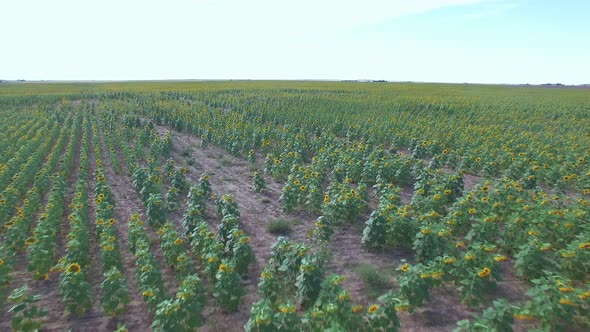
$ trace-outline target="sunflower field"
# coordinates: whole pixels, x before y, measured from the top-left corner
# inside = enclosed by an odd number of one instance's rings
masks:
[[[0,83],[0,249],[0,330],[193,331],[197,330],[260,331],[584,331],[590,328],[590,92],[587,88],[355,82],[214,81],[207,82],[57,83]],[[286,230],[279,236],[267,231],[267,224],[281,222]]]

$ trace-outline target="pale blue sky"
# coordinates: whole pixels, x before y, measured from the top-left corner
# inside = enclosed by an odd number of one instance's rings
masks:
[[[0,79],[55,80],[230,79],[381,79],[401,81],[496,83],[531,83],[560,82],[566,84],[590,83],[590,1],[500,0],[370,0],[357,1],[337,0],[172,0],[162,1],[108,0],[96,1],[74,0],[2,0],[0,7],[2,30],[0,57]]]

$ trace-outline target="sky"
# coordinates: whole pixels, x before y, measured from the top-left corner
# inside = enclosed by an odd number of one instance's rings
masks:
[[[103,0],[99,1],[79,0],[3,0],[0,4],[1,39],[0,58],[0,79],[53,80],[145,80],[178,79],[315,79],[321,80],[366,79],[399,81],[534,84],[547,83],[580,84],[590,83],[590,0],[365,0],[359,1],[337,0]]]

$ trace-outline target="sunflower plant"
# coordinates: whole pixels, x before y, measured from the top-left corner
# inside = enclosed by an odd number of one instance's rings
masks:
[[[123,314],[127,305],[130,301],[126,282],[125,278],[119,269],[113,266],[110,270],[104,273],[104,279],[101,285],[102,292],[100,301],[105,313],[111,316],[117,316]]]
[[[256,170],[253,175],[253,183],[252,188],[255,192],[260,193],[266,190],[266,182],[265,180],[262,172],[258,170]]]
[[[217,305],[224,310],[228,312],[234,312],[238,310],[240,299],[245,292],[242,285],[240,276],[235,270],[234,272],[235,266],[231,261],[222,260],[215,277],[215,284],[213,294]]]
[[[91,288],[86,279],[86,274],[78,263],[72,262],[74,263],[64,264],[65,267],[60,277],[60,293],[62,300],[66,305],[66,310],[71,313],[80,316],[90,308],[92,304],[91,301]]]
[[[151,327],[154,331],[194,331],[203,325],[203,320],[201,316],[205,303],[205,296],[199,278],[195,275],[189,275],[183,280],[175,297],[171,299],[166,299],[158,303],[154,315],[154,320]]]
[[[299,272],[296,278],[295,284],[296,288],[296,296],[298,303],[305,307],[308,307],[314,303],[319,295],[321,289],[321,285],[324,279],[323,272],[324,272],[323,263],[320,257],[314,254],[306,254],[302,259],[299,268]]]
[[[22,331],[29,332],[38,331],[41,327],[42,323],[41,319],[49,314],[46,311],[38,307],[35,303],[41,300],[41,296],[30,294],[28,284],[14,290],[8,298],[8,302],[12,304],[12,307],[7,311],[12,314],[11,323],[11,327],[13,331]]]

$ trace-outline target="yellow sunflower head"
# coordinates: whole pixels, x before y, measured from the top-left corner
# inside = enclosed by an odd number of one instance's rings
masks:
[[[372,305],[368,308],[368,312],[372,314],[378,310],[379,309],[379,305],[375,304],[373,305]]]
[[[66,272],[67,271],[69,273],[77,273],[81,272],[81,268],[79,264],[77,263],[71,263],[67,268]]]

